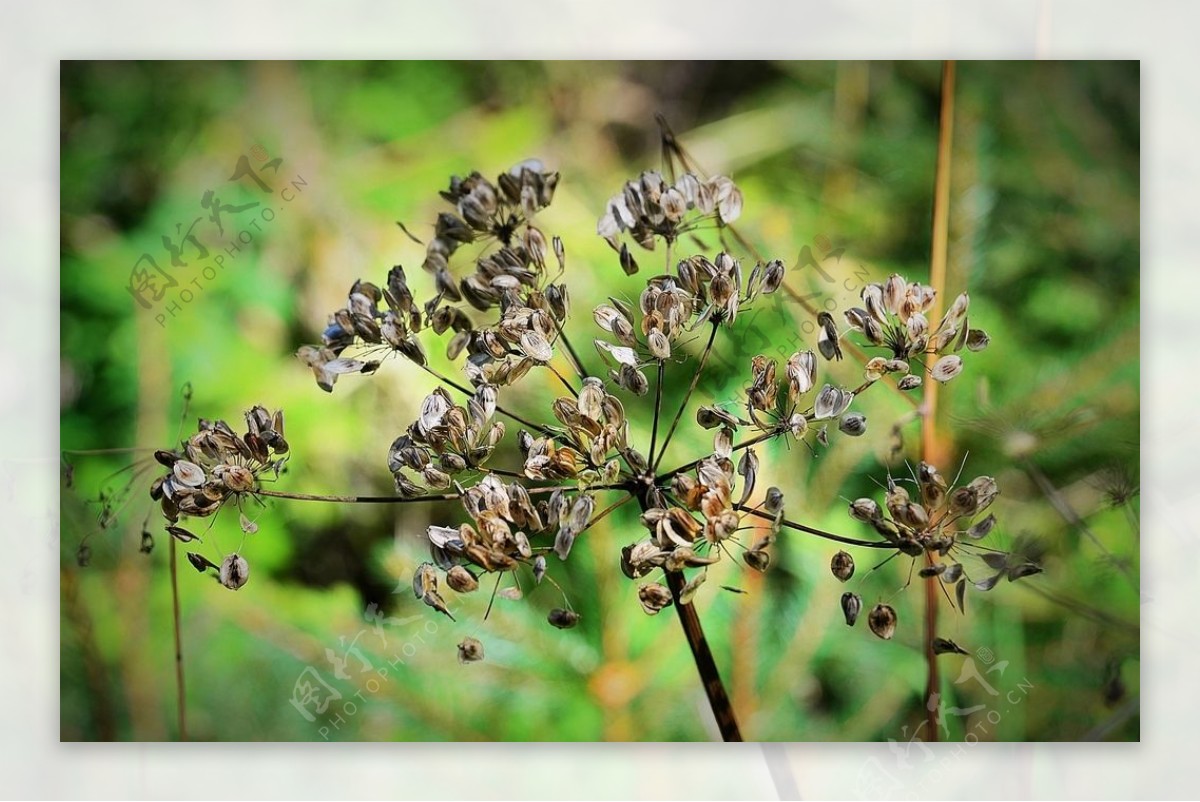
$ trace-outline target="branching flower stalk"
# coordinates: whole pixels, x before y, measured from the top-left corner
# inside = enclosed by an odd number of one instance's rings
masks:
[[[997,574],[974,583],[979,590],[1035,572],[1036,566],[974,543],[991,532],[995,519],[969,523],[999,492],[987,476],[954,488],[927,462],[912,479],[920,498],[911,502],[901,480],[889,478],[886,510],[867,498],[851,503],[851,515],[874,529],[870,539],[828,532],[787,517],[784,490],[764,480],[758,450],[775,442],[802,442],[815,456],[839,438],[865,436],[868,419],[853,406],[857,396],[881,381],[907,393],[925,381],[949,382],[964,369],[959,350],[982,350],[988,336],[967,326],[968,297],[963,293],[936,326],[926,319],[937,291],[897,276],[862,289],[863,307],[845,311],[846,330],[823,318],[816,350],[798,350],[783,363],[755,355],[736,411],[694,401],[695,392],[710,360],[746,308],[783,286],[784,263],[758,259],[747,269],[731,252],[704,253],[703,231],[725,232],[742,213],[743,194],[730,178],[673,170],[641,173],[608,201],[597,226],[626,275],[639,269],[628,241],[650,251],[661,239],[667,251],[667,271],[646,280],[635,304],[613,296],[591,307],[594,349],[605,368],[593,372],[567,339],[566,324],[572,319],[565,243],[539,229],[535,216],[552,202],[559,175],[530,160],[490,181],[478,173],[452,178],[442,197],[455,208],[439,215],[422,266],[433,286],[428,301],[416,303],[404,267],[393,265],[382,285],[355,280],[344,306],[331,315],[318,344],[302,346],[296,354],[327,393],[343,375],[376,373],[392,355],[437,379],[441,385],[422,400],[417,417],[394,438],[385,458],[395,495],[307,494],[268,488],[291,456],[281,413],[252,407],[241,435],[223,421],[200,420],[196,433],[154,457],[166,472],[150,487],[175,540],[203,545],[204,535],[180,526],[182,518],[214,519],[225,507],[238,509],[243,542],[231,553],[186,555],[194,568],[236,591],[250,578],[243,546],[258,527],[246,512],[270,499],[336,503],[401,504],[458,501],[463,520],[430,526],[425,534],[431,556],[413,574],[414,597],[449,617],[445,593],[471,594],[494,574],[493,592],[515,600],[524,595],[515,576],[528,572],[535,590],[546,579],[563,594],[564,606],[549,610],[547,624],[565,630],[580,621],[551,560],[567,561],[578,538],[628,502],[638,501],[641,529],[611,560],[632,581],[642,610],[650,616],[674,605],[723,739],[741,740],[741,730],[694,604],[714,563],[735,559],[759,573],[770,569],[776,540],[784,531],[927,562],[921,573],[954,585],[961,611],[968,578],[959,555],[978,554]],[[540,369],[566,394],[519,411],[499,403],[507,389]],[[712,435],[712,445],[673,468],[661,468],[684,419]],[[832,375],[818,384],[819,362],[838,365],[843,346],[864,356],[860,378],[848,389]],[[881,601],[867,614],[870,630],[888,640],[898,626],[894,610]],[[444,336],[446,359],[461,366],[462,379],[451,378],[428,364],[430,338]],[[486,642],[467,636],[458,645],[458,660],[467,664],[486,659]],[[665,388],[680,381],[683,370],[691,379],[668,425]],[[847,582],[855,571],[852,557],[839,550],[830,564],[835,578]],[[853,626],[863,605],[859,594],[847,592],[841,601],[847,624]],[[464,265],[454,255],[465,242],[484,246]],[[701,249],[671,262],[684,234]],[[941,652],[962,651],[950,641],[942,642]]]

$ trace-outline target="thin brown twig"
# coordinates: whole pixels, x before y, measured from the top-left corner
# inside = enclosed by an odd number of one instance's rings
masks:
[[[175,670],[178,726],[180,741],[188,741],[188,736],[186,722],[186,702],[181,632],[180,598],[178,588],[176,542],[175,537],[169,537],[170,578],[172,594]]]
[[[693,375],[687,391],[664,440],[658,456],[651,466],[651,474],[657,469],[658,463],[665,454],[673,434],[677,427],[681,418],[700,379],[713,346],[719,323],[712,322],[709,338],[700,360],[698,367]]]
[[[438,494],[428,494],[414,497],[392,496],[364,496],[321,494],[307,494],[268,490],[260,488],[253,491],[253,495],[292,500],[338,503],[401,504],[457,500],[460,496],[458,492]],[[526,489],[530,495],[551,493],[557,490],[578,490],[582,492],[597,490],[629,490],[625,483],[616,483],[578,487],[570,485],[534,487]]]
[[[889,549],[895,549],[895,544],[885,541],[869,541],[842,536],[785,519],[780,519],[779,524],[783,527],[803,532],[827,539],[851,545],[868,548]],[[734,504],[734,509],[765,520],[775,521],[775,516],[742,504]]]
[[[423,364],[421,368],[431,375],[448,386],[469,397],[473,397],[475,392],[428,366]],[[496,408],[497,412],[544,435],[552,436],[553,432],[545,427],[527,420],[497,404]]]
[[[948,253],[950,176],[952,149],[955,65],[953,61],[948,60],[943,63],[933,209],[930,285],[936,292],[931,318],[937,320],[940,315],[941,298],[945,290]],[[940,678],[934,642],[936,635],[940,582],[935,575],[924,579],[925,622],[924,647],[927,670],[925,694],[925,716],[930,731],[927,736],[931,740],[939,740],[938,700],[940,692]],[[926,382],[924,391],[921,435],[921,455],[924,462],[936,462],[939,455],[936,425],[938,382]],[[932,566],[935,559],[932,552],[926,552],[926,563]]]

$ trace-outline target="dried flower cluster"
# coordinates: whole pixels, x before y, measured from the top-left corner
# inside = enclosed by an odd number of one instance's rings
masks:
[[[375,373],[393,352],[440,381],[385,455],[399,501],[459,499],[467,521],[427,528],[430,560],[417,566],[412,585],[416,599],[453,619],[443,587],[456,594],[475,593],[485,573],[496,575],[493,594],[519,600],[520,584],[503,581],[527,569],[536,588],[548,579],[567,601],[547,614],[548,625],[565,630],[580,620],[546,562],[551,554],[564,561],[587,529],[629,500],[638,502],[644,532],[612,559],[636,583],[636,600],[648,615],[675,605],[697,656],[703,636],[683,612],[706,582],[709,567],[740,549],[742,563],[761,573],[772,565],[772,547],[784,529],[924,560],[919,574],[954,586],[961,610],[968,578],[958,554],[993,530],[993,515],[972,524],[999,492],[989,476],[951,488],[932,465],[920,464],[915,501],[900,481],[889,479],[885,506],[866,498],[852,502],[851,516],[872,526],[879,539],[857,541],[786,519],[783,490],[762,481],[758,445],[777,439],[802,441],[815,455],[837,433],[856,438],[868,432],[866,416],[851,407],[859,396],[886,375],[898,374],[900,390],[912,390],[923,382],[915,361],[936,381],[949,381],[962,371],[961,351],[985,348],[988,335],[967,325],[968,295],[960,295],[935,328],[925,318],[935,301],[934,290],[895,275],[862,291],[863,307],[844,312],[852,328],[889,354],[869,359],[858,387],[843,387],[832,375],[818,384],[818,351],[827,362],[842,360],[841,334],[829,313],[819,315],[816,350],[796,350],[783,364],[762,354],[750,359],[739,405],[697,405],[694,425],[713,433],[712,448],[669,470],[661,467],[720,333],[738,324],[739,311],[784,285],[784,263],[757,259],[749,271],[728,251],[686,255],[671,264],[671,249],[686,232],[694,241],[705,227],[725,228],[740,216],[744,198],[732,180],[687,172],[670,184],[657,172],[645,172],[609,201],[597,227],[629,275],[638,267],[619,235],[626,234],[646,250],[666,243],[667,268],[646,281],[635,304],[612,296],[592,309],[595,355],[606,367],[590,371],[564,332],[571,313],[563,242],[533,225],[533,218],[553,201],[559,175],[530,160],[489,181],[476,172],[452,179],[441,195],[455,210],[439,214],[423,260],[434,291],[422,305],[415,301],[403,266],[392,266],[382,287],[360,279],[352,284],[345,305],[330,316],[318,345],[303,345],[296,354],[328,393],[341,375]],[[279,472],[288,452],[281,414],[256,407],[246,414],[247,432],[238,437],[225,422],[204,422],[180,450],[156,455],[169,470],[151,489],[177,539],[200,539],[178,525],[179,518],[212,516],[228,501],[263,495],[262,476]],[[540,415],[522,417],[501,406],[501,391],[541,368],[568,391],[544,402]],[[974,583],[980,591],[1039,571],[1033,562],[988,549],[981,558],[996,574]],[[192,564],[234,590],[246,582],[249,566],[237,550],[217,563],[190,553]],[[428,330],[447,339],[446,359],[460,364],[465,383],[436,372],[420,336]],[[881,601],[866,613],[869,629],[890,640],[899,626],[894,608]],[[674,416],[661,414],[668,367],[691,381]],[[845,583],[855,576],[854,558],[843,549],[829,563],[835,579]],[[848,590],[840,600],[846,623],[853,627],[864,608],[861,595]],[[458,659],[466,664],[484,659],[484,643],[470,636],[458,644]],[[465,269],[454,257],[465,242],[479,244]],[[501,448],[512,428],[502,417],[516,422],[515,450]],[[630,416],[650,437],[633,443]],[[938,639],[941,652],[961,651],[952,641]],[[596,513],[605,493],[617,499]],[[242,514],[245,534],[257,528]]]
[[[853,329],[863,334],[871,346],[883,346],[891,351],[891,359],[876,357],[867,363],[868,376],[901,371],[906,374],[897,382],[901,390],[910,390],[922,385],[921,375],[909,373],[909,360],[931,360],[928,373],[935,381],[948,382],[963,372],[963,361],[957,353],[965,346],[970,351],[982,351],[990,342],[990,337],[982,330],[969,328],[968,316],[969,296],[964,292],[958,296],[935,328],[931,329],[926,314],[936,301],[936,289],[916,283],[909,283],[901,276],[894,274],[883,284],[869,284],[862,289],[861,296],[865,308],[855,307],[845,311],[845,317]]]
[[[240,509],[243,498],[253,495],[265,474],[277,478],[290,449],[284,435],[283,414],[281,410],[271,414],[262,406],[255,406],[245,414],[247,431],[239,437],[224,420],[210,421],[201,419],[196,433],[183,443],[180,451],[159,450],[155,454],[156,460],[168,469],[167,473],[154,481],[150,489],[150,498],[159,502],[163,516],[170,523],[166,530],[178,541],[188,543],[201,541],[200,536],[177,524],[181,517],[211,517],[232,500]],[[248,578],[249,567],[245,559],[236,551],[222,557],[218,565],[199,553],[189,552],[187,556],[192,565],[202,573],[213,571],[223,586],[236,590],[243,586]],[[257,526],[242,513],[239,517],[243,533],[250,534],[257,531]]]

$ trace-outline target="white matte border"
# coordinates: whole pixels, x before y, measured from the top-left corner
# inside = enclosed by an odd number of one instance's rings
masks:
[[[1192,420],[1190,331],[1200,279],[1194,218],[1197,210],[1200,74],[1191,58],[1198,19],[1194,4],[1157,2],[935,2],[765,3],[536,2],[338,3],[214,0],[184,7],[151,0],[104,4],[5,3],[0,13],[0,258],[0,325],[11,366],[0,386],[5,436],[0,439],[0,492],[8,581],[0,583],[0,687],[6,688],[0,766],[3,792],[29,797],[574,798],[634,797],[859,798],[1140,798],[1196,795],[1194,721],[1198,710],[1196,628],[1190,613],[1197,568],[1193,467],[1199,428]],[[886,745],[442,745],[60,745],[58,741],[57,420],[58,270],[58,62],[63,58],[463,58],[485,55],[490,58],[1141,58],[1143,85],[1143,379],[1147,441],[1143,466],[1143,571],[1142,744],[939,744],[935,761],[916,761],[892,789],[862,785],[874,762],[895,765]]]

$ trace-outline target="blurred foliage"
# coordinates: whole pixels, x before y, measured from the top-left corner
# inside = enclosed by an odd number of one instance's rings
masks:
[[[314,341],[356,277],[381,281],[390,265],[403,262],[422,296],[421,251],[394,223],[426,237],[450,174],[492,174],[534,155],[564,176],[554,206],[539,220],[567,242],[575,343],[592,339],[589,309],[608,295],[633,298],[662,255],[638,253],[643,273],[627,279],[593,227],[606,198],[640,170],[661,166],[655,113],[662,113],[705,171],[733,175],[747,197],[740,230],[758,248],[795,266],[804,245],[844,247],[832,284],[810,268],[792,267],[787,280],[844,309],[860,285],[895,272],[927,281],[940,66],[936,63],[72,63],[61,68],[61,437],[63,449],[162,448],[177,440],[184,382],[195,387],[185,431],[198,416],[236,420],[255,402],[286,409],[293,459],[279,487],[300,492],[392,493],[385,452],[434,384],[411,366],[389,361],[375,378],[344,377],[331,397],[291,355],[299,344]],[[993,474],[1001,485],[995,546],[1031,538],[1044,553],[1045,574],[969,596],[965,617],[942,605],[941,630],[973,653],[941,657],[947,737],[1016,740],[1138,739],[1139,79],[1137,63],[967,63],[958,65],[947,297],[969,288],[973,318],[994,340],[940,396],[947,476]],[[699,740],[715,736],[703,694],[674,615],[644,616],[616,558],[639,526],[630,504],[583,537],[567,563],[551,567],[584,619],[569,632],[546,626],[546,609],[562,603],[548,584],[483,616],[487,593],[456,599],[457,624],[429,613],[407,589],[429,522],[461,521],[457,505],[392,508],[278,502],[263,510],[247,548],[253,577],[237,594],[180,567],[189,726],[193,738],[228,740]],[[721,564],[697,604],[748,738],[764,740],[909,740],[920,722],[925,667],[921,650],[922,594],[902,559],[872,573],[867,553],[852,583],[867,603],[890,598],[902,622],[894,642],[842,624],[828,541],[785,536],[768,575]],[[153,553],[139,554],[149,473],[138,473],[119,525],[97,533],[95,492],[124,485],[128,455],[73,456],[74,490],[64,490],[62,516],[61,735],[64,740],[173,738],[177,734],[167,537],[152,517]],[[904,459],[915,464],[918,428],[906,399],[880,388],[861,399],[874,428],[817,456],[778,443],[760,451],[763,480],[787,493],[789,517],[853,536],[867,534],[845,515],[844,499],[879,494],[878,482],[909,467],[887,462],[899,419]],[[814,347],[810,314],[777,294],[719,345],[696,400],[729,403],[749,379],[748,356]],[[216,237],[201,198],[211,188],[229,205],[266,199],[249,180],[228,183],[240,155],[264,152],[283,161],[263,179],[295,191],[243,244],[235,238],[260,211],[227,215],[225,236]],[[175,314],[140,308],[127,289],[131,269],[144,252],[178,280]],[[229,255],[211,280],[194,265],[173,268],[161,242],[201,215],[206,248]],[[289,703],[309,667],[343,695],[311,723]],[[533,376],[504,402],[523,411],[547,404],[558,392],[552,381]],[[693,425],[678,435],[664,464],[693,459],[711,447]],[[459,666],[454,645],[466,634],[486,642],[485,662]],[[234,521],[218,521],[211,535],[227,545],[242,536]],[[74,550],[90,532],[91,567],[77,568]],[[338,679],[328,658],[358,647]],[[672,382],[664,410],[679,404],[686,376]],[[516,453],[500,450],[493,464],[516,464]]]

